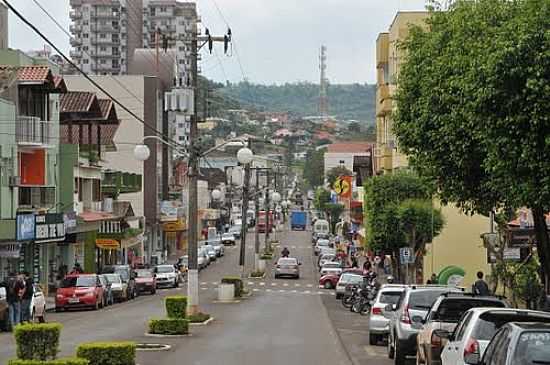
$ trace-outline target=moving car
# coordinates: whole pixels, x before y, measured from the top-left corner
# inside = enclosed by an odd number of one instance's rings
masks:
[[[127,282],[124,282],[120,274],[112,273],[107,274],[102,274],[107,280],[111,287],[112,296],[114,301],[118,302],[127,301],[130,297],[130,291]]]
[[[205,245],[201,247],[206,251],[206,252],[211,262],[212,262],[216,261],[218,256],[217,255],[215,248],[211,245]]]
[[[416,316],[423,318],[425,317],[432,305],[441,294],[449,292],[461,292],[462,289],[452,287],[432,285],[412,285],[405,288],[397,304],[389,304],[384,309],[384,314],[389,316],[390,322],[388,341],[388,357],[391,359],[395,358],[395,364],[400,365],[404,364],[407,356],[415,356],[417,351],[416,346],[416,337],[423,325],[419,322],[413,322],[412,318]]]
[[[473,308],[464,313],[453,332],[442,330],[437,331],[436,334],[446,342],[441,355],[442,363],[446,365],[464,365],[469,363],[473,359],[478,359],[482,357],[491,339],[496,332],[507,323],[512,322],[537,322],[550,323],[550,313],[530,310],[507,308]]]
[[[226,233],[225,232],[222,236],[222,241],[223,245],[228,245],[235,246],[236,244],[236,240],[234,234],[230,232]]]
[[[202,250],[199,248],[197,256],[197,262],[198,270],[201,270],[205,268],[209,265],[210,261],[210,260],[206,251]]]
[[[325,248],[331,248],[331,245],[330,240],[326,239],[318,239],[314,248],[314,253],[315,255],[319,255],[320,254],[322,249]]]
[[[320,272],[321,275],[325,275],[329,273],[334,273],[338,274],[338,275],[342,273],[342,268],[341,263],[337,262],[327,262],[321,267]]]
[[[56,293],[55,308],[56,311],[66,310],[72,308],[78,308],[87,307],[96,310],[103,307],[105,303],[103,293],[104,289],[101,283],[99,276],[95,274],[70,274],[63,279]]]
[[[221,257],[225,255],[225,250],[220,236],[219,236],[214,239],[207,241],[206,244],[211,246],[215,249],[216,255],[217,257]]]
[[[37,321],[41,323],[45,323],[46,305],[46,298],[40,286],[35,283],[33,287],[34,290],[30,305],[31,320],[33,322]]]
[[[550,364],[550,324],[546,323],[530,323],[512,322],[506,324],[498,330],[487,347],[482,359],[475,355],[469,357],[468,363],[474,365],[488,365],[492,364],[507,365],[513,365]]]
[[[299,266],[302,264],[295,258],[279,258],[276,264],[275,272],[274,277],[277,278],[284,276],[290,276],[299,279],[300,275],[300,271]]]
[[[317,257],[319,257],[318,264],[319,270],[326,262],[330,262],[335,260],[336,258],[336,254],[332,253],[323,253],[325,254],[321,254]]]
[[[291,212],[291,229],[294,230],[305,230],[307,225],[307,214],[305,211],[295,210]]]
[[[348,272],[342,273],[336,285],[336,299],[339,299],[345,294],[347,285],[360,285],[363,281],[363,276],[359,274]]]
[[[201,255],[204,259],[204,262],[205,266],[203,267],[207,267],[211,262],[210,255],[209,255],[207,250],[204,246],[200,246],[198,249],[198,254],[199,258]]]
[[[105,306],[113,305],[114,303],[114,299],[112,291],[111,285],[105,276],[105,274],[101,274],[100,273],[99,278],[104,290],[104,300]]]
[[[241,225],[234,225],[229,228],[228,233],[229,233],[233,234],[234,238],[239,239],[241,238],[241,232],[242,228]]]
[[[156,276],[151,270],[147,269],[140,269],[136,271],[136,282],[137,288],[139,292],[147,292],[153,296],[156,292],[157,283],[156,280]]]
[[[313,225],[313,232],[317,234],[329,234],[330,232],[330,226],[328,221],[323,219],[317,219]]]
[[[341,273],[330,272],[325,275],[321,276],[319,280],[319,287],[327,289],[331,289],[336,288],[336,286],[339,280],[342,273]],[[353,273],[358,275],[362,275],[362,270],[360,269],[345,269],[344,268],[343,273]]]
[[[449,332],[453,331],[464,312],[472,308],[481,307],[498,307],[503,308],[509,306],[506,302],[496,297],[473,296],[469,293],[446,293],[439,297],[432,306],[425,319],[417,316],[410,319],[414,322],[419,322],[423,324],[422,330],[418,333],[417,340],[417,358],[420,363],[428,365],[441,364],[442,339],[433,332],[439,330],[445,330]]]
[[[157,288],[166,287],[171,287],[175,288],[179,286],[180,281],[179,274],[173,265],[166,264],[162,265],[157,265],[154,270],[156,277]]]
[[[390,321],[383,314],[384,308],[389,304],[393,305],[397,304],[401,295],[405,289],[405,285],[397,284],[386,284],[381,286],[374,300],[369,318],[369,322],[368,326],[369,330],[369,345],[376,345],[378,342],[386,339],[388,335]]]
[[[330,240],[330,234],[326,233],[315,233],[315,231],[312,235],[312,244],[314,244],[316,243],[318,239],[325,239]]]

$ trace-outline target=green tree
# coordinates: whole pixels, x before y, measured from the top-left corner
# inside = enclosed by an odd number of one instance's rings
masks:
[[[333,168],[328,171],[327,170],[327,174],[326,178],[331,187],[333,186],[337,178],[341,176],[352,176],[352,172],[350,170],[343,166],[339,166]]]
[[[324,160],[324,154],[326,150],[324,149],[317,151],[314,149],[312,149],[307,152],[305,164],[303,174],[304,178],[312,189],[323,184]]]
[[[544,216],[550,209],[550,145],[548,138],[550,127],[550,40],[547,35],[550,28],[550,2],[543,0],[481,0],[477,1],[455,1],[447,11],[435,11],[427,21],[427,28],[414,27],[402,45],[408,56],[400,70],[398,91],[396,96],[397,112],[394,117],[394,127],[400,146],[418,172],[434,181],[442,201],[456,202],[465,212],[487,214],[491,209],[529,207],[533,212],[538,253],[544,272],[550,274],[550,242]]]
[[[331,231],[334,235],[335,231],[335,227],[338,222],[339,222],[340,218],[341,215],[344,210],[344,205],[338,203],[334,203],[330,202],[332,203],[327,203],[324,205],[325,209],[325,213],[328,215],[330,224],[331,226]]]

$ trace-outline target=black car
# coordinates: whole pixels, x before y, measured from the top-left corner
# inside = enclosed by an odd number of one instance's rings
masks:
[[[128,295],[128,299],[133,299],[138,296],[139,292],[136,284],[136,280],[137,275],[133,268],[129,265],[114,265],[110,266],[105,266],[101,273],[115,273],[120,275],[124,283],[127,284]]]
[[[479,355],[474,354],[466,360],[468,364],[477,365],[489,365],[493,364],[506,365],[513,365],[550,364],[550,324],[546,323],[530,322],[509,322],[501,327],[495,334],[485,351],[482,359],[479,359]]]

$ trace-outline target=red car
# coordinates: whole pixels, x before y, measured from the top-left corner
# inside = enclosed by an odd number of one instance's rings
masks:
[[[321,276],[319,280],[319,287],[327,289],[334,289],[339,279],[341,274],[333,273],[328,273],[328,274]],[[363,270],[354,268],[353,269],[349,268],[343,270],[342,273],[354,273],[359,275],[363,275]]]
[[[156,293],[157,284],[156,281],[156,276],[151,270],[147,269],[139,269],[135,271],[137,275],[136,278],[136,285],[139,292],[147,292],[152,295]]]
[[[72,308],[91,308],[96,310],[105,306],[104,297],[104,289],[97,274],[68,274],[63,280],[60,286],[57,290],[56,297],[56,311],[60,311]]]

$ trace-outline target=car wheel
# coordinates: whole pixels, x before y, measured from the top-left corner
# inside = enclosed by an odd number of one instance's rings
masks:
[[[91,308],[94,310],[98,310],[99,308],[99,302],[96,297],[95,305]]]
[[[394,359],[395,354],[395,350],[393,344],[393,342],[392,337],[394,336],[388,335],[388,345],[387,350],[388,358],[390,359]]]
[[[399,340],[396,340],[395,343],[395,351],[394,364],[397,365],[405,365],[406,360],[406,356],[403,350],[399,344]]]
[[[327,289],[332,289],[332,283],[330,281],[326,281],[324,284],[324,288]]]
[[[375,334],[369,334],[369,345],[377,345],[379,340],[379,336]]]
[[[174,278],[174,283],[173,288],[178,288],[179,286],[179,282],[175,279]]]

